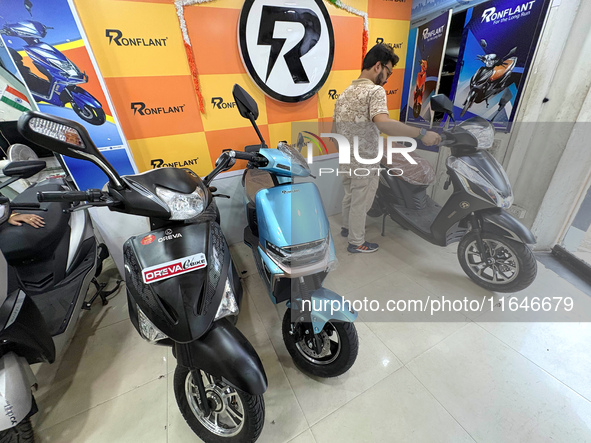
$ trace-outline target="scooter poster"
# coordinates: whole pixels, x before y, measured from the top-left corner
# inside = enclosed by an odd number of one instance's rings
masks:
[[[437,93],[443,61],[451,17],[451,10],[418,27],[418,33],[413,68],[412,81],[408,100],[406,121],[412,124],[430,126],[432,118],[430,103],[431,97]]]
[[[468,10],[465,23],[458,63],[451,93],[454,103],[454,116],[457,121],[465,120],[476,115],[492,121],[496,129],[508,131],[514,118],[528,69],[532,59],[548,5],[548,0],[492,0]]]
[[[42,112],[76,121],[86,128],[94,142],[121,175],[133,173],[134,168],[119,127],[110,108],[108,100],[67,0],[3,0],[0,4],[0,35],[8,51],[14,70],[20,74],[38,108]],[[80,189],[100,188],[108,181],[103,172],[89,162],[64,158],[66,166]]]

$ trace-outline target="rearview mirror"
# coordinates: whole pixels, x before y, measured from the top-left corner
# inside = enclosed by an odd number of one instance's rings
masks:
[[[481,39],[480,41],[480,45],[484,51],[487,47],[487,43],[485,39]]]
[[[10,177],[16,177],[20,179],[23,179],[31,177],[41,171],[41,170],[45,169],[46,165],[45,161],[18,161],[9,163],[4,169],[3,172],[5,176]]]
[[[29,111],[21,115],[18,121],[18,130],[23,137],[30,141],[54,152],[73,158],[90,161],[99,167],[108,177],[111,184],[117,189],[123,189],[120,177],[94,144],[85,128],[77,122],[42,113]]]
[[[453,115],[453,104],[449,98],[443,94],[436,94],[431,99],[431,107],[433,111],[438,112],[443,112],[451,116]]]
[[[234,99],[239,111],[241,116],[250,120],[256,120],[259,114],[258,107],[256,102],[242,87],[237,84],[235,84],[232,91]]]

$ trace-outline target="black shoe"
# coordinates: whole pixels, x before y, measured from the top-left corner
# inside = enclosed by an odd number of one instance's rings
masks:
[[[379,248],[378,244],[366,242],[363,243],[363,244],[359,246],[353,245],[349,243],[347,250],[351,253],[369,253],[376,252]]]
[[[349,233],[349,229],[342,227],[341,230],[341,236],[344,237],[348,237]]]

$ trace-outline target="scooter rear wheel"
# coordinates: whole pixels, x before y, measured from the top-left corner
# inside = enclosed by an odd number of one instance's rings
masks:
[[[75,103],[72,103],[72,108],[80,118],[89,123],[95,125],[99,126],[105,123],[106,119],[105,111],[101,108],[96,108],[86,105],[82,109],[78,107]]]
[[[482,240],[489,256],[489,260],[484,260],[478,245],[476,233],[468,232],[461,240],[458,247],[457,255],[463,270],[475,283],[488,290],[499,292],[517,292],[526,288],[533,282],[537,273],[537,262],[530,248],[525,244],[510,240],[498,235],[485,232],[481,233]]]
[[[29,417],[28,419],[23,420],[14,427],[1,431],[0,432],[0,443],[34,443],[34,434],[32,426]]]
[[[328,321],[321,332],[315,335],[322,340],[322,349],[320,353],[314,352],[312,341],[314,334],[307,333],[312,331],[312,325],[301,324],[296,327],[303,329],[300,339],[296,339],[291,319],[291,309],[287,309],[282,322],[282,334],[285,345],[296,365],[303,371],[312,375],[325,378],[336,377],[348,371],[354,363],[357,357],[359,344],[356,329],[353,323],[338,321]]]

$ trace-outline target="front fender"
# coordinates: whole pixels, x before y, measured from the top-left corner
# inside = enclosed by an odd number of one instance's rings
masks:
[[[232,386],[252,395],[261,395],[267,390],[267,380],[265,371],[258,355],[253,347],[240,331],[232,325],[228,319],[224,318],[213,323],[212,328],[197,340],[189,343],[176,343],[175,352],[178,364],[190,368],[198,368],[214,376],[220,377]]]
[[[86,104],[94,108],[102,108],[101,103],[93,96],[88,92],[82,88],[78,87],[72,87],[69,91],[75,104],[82,110]]]
[[[536,238],[529,229],[514,217],[503,209],[496,208],[494,209],[481,211],[479,215],[480,215],[482,222],[482,228],[483,232],[491,232],[502,236],[511,240],[527,244],[536,244]]]
[[[34,377],[30,368],[25,358],[18,356],[13,352],[9,352],[0,358],[0,409],[2,412],[0,415],[0,431],[16,426],[19,423],[28,415],[32,407],[32,400],[31,387],[34,382]]]
[[[328,321],[333,320],[353,323],[359,314],[353,310],[350,305],[343,297],[328,289],[322,287],[310,293],[311,303],[311,311],[312,323],[315,333],[320,332]]]

